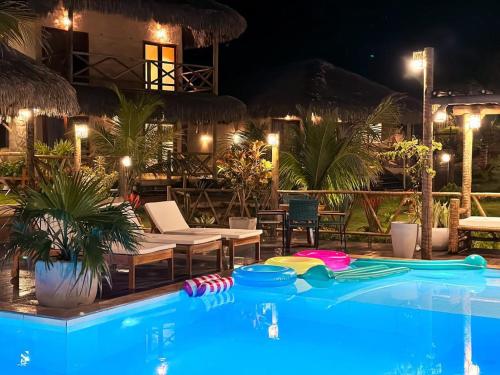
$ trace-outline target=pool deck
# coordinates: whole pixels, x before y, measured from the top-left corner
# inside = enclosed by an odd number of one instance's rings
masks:
[[[60,319],[69,319],[129,303],[154,297],[179,290],[182,286],[182,282],[185,278],[185,263],[183,258],[175,259],[175,268],[176,278],[175,282],[169,282],[166,273],[167,265],[160,264],[137,267],[137,288],[135,292],[130,292],[127,288],[128,276],[126,272],[112,272],[113,288],[104,287],[103,291],[94,304],[69,310],[43,307],[38,305],[35,294],[33,273],[25,266],[21,268],[18,286],[11,283],[10,270],[10,264],[4,264],[0,271],[0,317],[3,312],[11,312]],[[365,242],[349,242],[349,249],[350,256],[371,257],[369,258],[379,257],[383,258],[392,257],[392,248],[390,243],[373,243],[369,245]],[[205,273],[210,273],[214,266],[214,257],[208,256],[194,259],[194,272]],[[262,261],[276,255],[281,255],[282,249],[271,243],[267,242],[262,245]],[[249,248],[237,254],[236,263],[241,264],[252,263],[253,249]],[[498,254],[490,252],[482,254],[488,261],[489,267],[500,268],[500,250]],[[433,252],[434,259],[447,259],[462,258],[466,255],[451,255],[446,252]],[[338,248],[338,243],[334,241],[321,241],[321,248]],[[304,244],[293,248],[292,253],[309,247]],[[419,258],[419,252],[414,256]],[[230,270],[223,273],[229,274]]]

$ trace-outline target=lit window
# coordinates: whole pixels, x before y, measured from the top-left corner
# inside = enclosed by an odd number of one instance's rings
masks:
[[[152,90],[175,91],[175,46],[170,46],[146,42],[144,43],[145,69],[145,88]]]

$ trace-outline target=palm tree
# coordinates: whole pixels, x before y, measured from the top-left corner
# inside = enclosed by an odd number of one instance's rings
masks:
[[[158,149],[160,142],[156,133],[158,128],[156,124],[150,123],[155,113],[163,106],[163,102],[159,99],[150,97],[143,95],[138,97],[134,100],[129,99],[116,88],[114,88],[119,100],[119,110],[116,117],[109,121],[109,124],[97,128],[93,135],[93,139],[98,152],[102,155],[113,156],[118,159],[128,156],[132,159],[132,164],[129,176],[130,182],[136,179],[146,168],[149,161],[158,156]]]
[[[3,43],[14,44],[20,46],[28,46],[33,44],[35,38],[31,29],[31,23],[35,20],[35,16],[23,1],[16,1],[4,1],[0,3],[0,42]]]
[[[313,123],[311,113],[302,111],[302,125],[295,129],[291,150],[282,152],[280,156],[281,161],[280,174],[281,188],[288,189],[333,190],[357,190],[368,187],[375,179],[381,168],[376,158],[375,148],[372,141],[379,136],[372,129],[372,125],[381,123],[385,126],[399,125],[400,102],[401,96],[390,96],[381,102],[375,110],[367,115],[353,113],[346,115],[340,120],[337,110],[322,116],[321,121]]]

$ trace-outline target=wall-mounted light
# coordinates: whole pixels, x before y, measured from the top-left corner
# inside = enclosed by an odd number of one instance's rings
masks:
[[[446,111],[442,110],[438,110],[434,115],[433,121],[436,123],[445,123],[447,120],[447,115]]]
[[[448,153],[445,152],[441,154],[441,161],[444,163],[449,163],[451,159],[451,155]]]
[[[269,133],[267,136],[267,143],[271,146],[278,146],[279,144],[279,133]]]
[[[121,160],[121,164],[126,168],[128,168],[132,166],[132,160],[130,156],[123,156]]]
[[[168,26],[160,24],[161,23],[156,22],[152,22],[149,26],[149,31],[152,38],[154,40],[158,42],[165,43],[170,42],[171,40],[169,33]]]
[[[212,141],[212,137],[208,134],[202,134],[200,137],[200,142],[203,142],[201,143],[206,144]]]
[[[232,136],[232,140],[234,144],[239,144],[241,141],[241,135],[237,132],[235,132]]]
[[[18,118],[25,122],[26,122],[31,119],[33,115],[33,111],[30,109],[22,109],[18,111]]]
[[[89,134],[89,129],[87,124],[81,123],[79,123],[74,125],[75,131],[75,137],[76,137],[80,139],[87,139]]]
[[[481,125],[481,118],[480,114],[470,114],[468,117],[468,121],[466,125],[471,129],[479,129]]]

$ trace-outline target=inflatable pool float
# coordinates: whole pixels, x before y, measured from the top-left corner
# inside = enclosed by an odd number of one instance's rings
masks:
[[[393,268],[383,265],[376,265],[336,272],[331,270],[325,266],[318,265],[311,268],[305,273],[301,277],[307,281],[323,281],[334,280],[339,282],[352,281],[359,281],[368,280],[398,275],[408,272],[411,269],[404,267],[397,267]]]
[[[279,257],[274,257],[269,259],[264,263],[267,265],[272,265],[288,267],[294,269],[297,275],[301,275],[314,266],[321,265],[326,265],[322,260],[315,258],[302,257],[290,256],[281,256]]]
[[[275,287],[286,286],[294,283],[297,277],[296,273],[292,268],[274,265],[259,264],[246,266],[235,269],[232,275],[237,285],[253,286],[258,287]]]
[[[368,258],[355,260],[351,265],[355,267],[363,267],[377,265],[384,265],[390,267],[406,267],[411,269],[424,270],[475,270],[487,268],[487,262],[481,255],[469,255],[465,259],[457,260],[415,260],[387,259]]]
[[[296,256],[312,258],[316,258],[322,260],[326,266],[335,271],[339,271],[344,270],[348,268],[350,264],[350,256],[342,251],[326,250],[304,250],[293,254]]]

